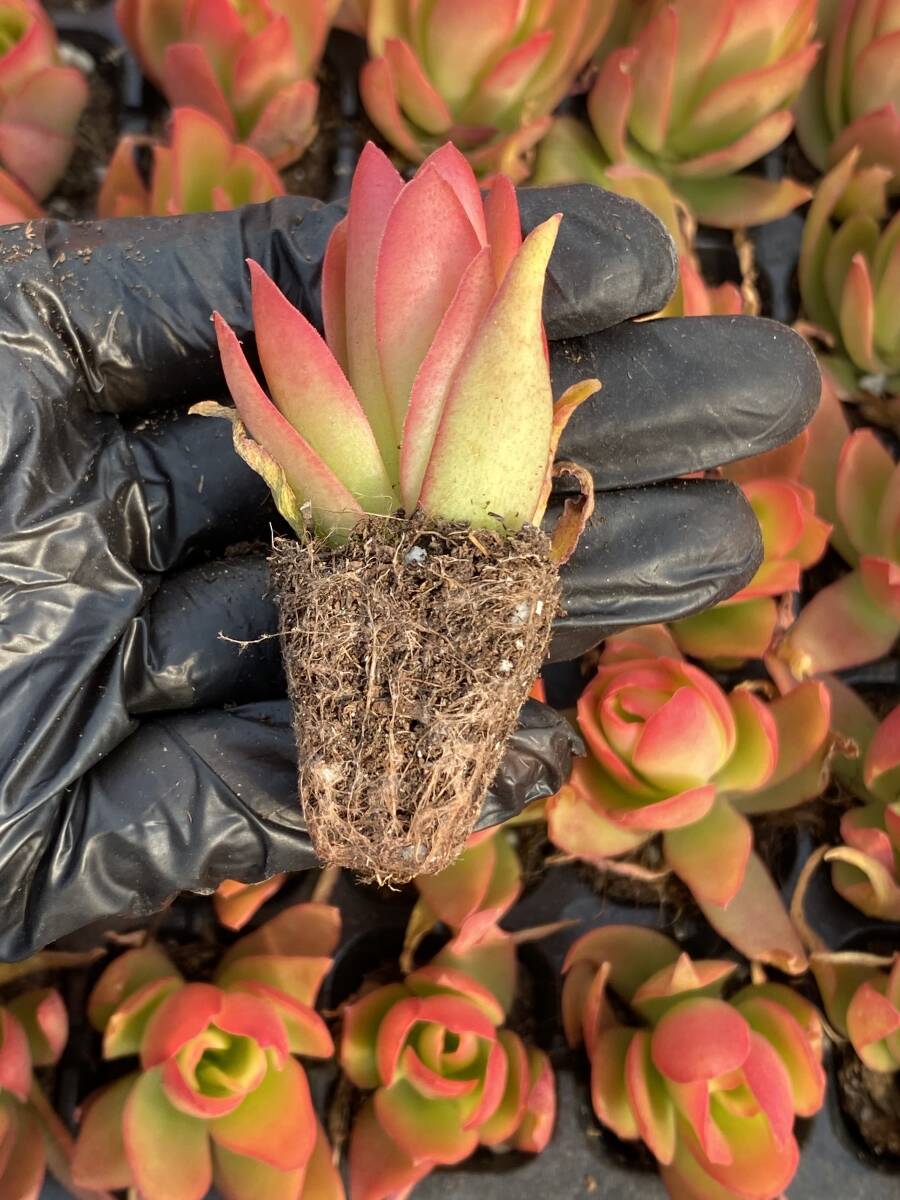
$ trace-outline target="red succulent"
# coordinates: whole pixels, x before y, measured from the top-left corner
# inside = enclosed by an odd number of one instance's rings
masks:
[[[671,626],[672,633],[681,650],[687,654],[721,666],[737,665],[748,658],[761,658],[769,651],[778,626],[779,608],[777,598],[786,593],[799,591],[802,571],[819,561],[827,547],[832,525],[816,516],[814,491],[790,478],[769,477],[745,481],[741,486],[758,520],[762,534],[764,560],[750,583],[730,598],[701,613],[682,619]]]
[[[829,744],[829,697],[823,685],[812,682],[768,703],[744,686],[727,695],[709,675],[684,660],[664,627],[651,626],[608,639],[596,673],[578,702],[578,720],[589,754],[576,762],[569,785],[547,803],[548,833],[555,844],[569,854],[601,865],[635,850],[660,833],[665,862],[685,882],[713,925],[744,952],[791,970],[804,969],[804,955],[775,888],[760,859],[754,853],[750,815],[792,807],[820,793]]]
[[[277,893],[288,878],[287,873],[280,873],[258,883],[248,884],[233,880],[224,880],[218,887],[213,895],[213,902],[217,918],[221,924],[232,930],[241,930],[268,899]]]
[[[225,211],[249,203],[263,202],[283,194],[285,190],[278,174],[265,158],[248,146],[236,145],[218,122],[197,109],[179,108],[173,112],[167,145],[155,139],[127,135],[120,140],[109,165],[97,201],[98,215],[102,217],[165,216],[192,212]],[[145,183],[136,161],[136,151],[152,147],[153,164],[149,184]]]
[[[465,972],[432,964],[408,974],[404,981],[365,992],[345,1009],[339,1061],[353,1085],[371,1094],[354,1123],[349,1151],[351,1190],[354,1200],[385,1200],[403,1195],[437,1165],[459,1163],[481,1145],[540,1152],[548,1142],[555,1118],[556,1097],[552,1069],[543,1052],[525,1046],[516,1034],[504,1028],[505,1011],[494,995]]]
[[[89,1000],[89,1019],[102,1034],[105,1059],[140,1056],[140,1067],[90,1097],[81,1125],[72,1169],[76,1181],[89,1187],[136,1188],[144,1200],[202,1200],[213,1183],[228,1200],[257,1200],[264,1195],[294,1200],[339,1200],[344,1194],[314,1112],[305,1073],[293,1054],[328,1057],[334,1052],[330,1033],[312,1006],[339,936],[339,914],[325,905],[305,904],[291,907],[234,945],[225,955],[211,983],[187,983],[161,948],[151,943],[118,957],[101,976]]]
[[[1,0],[0,5],[0,163],[39,200],[44,198],[61,178],[73,151],[75,130],[88,99],[88,87],[84,75],[77,68],[62,65],[56,35],[49,17],[38,0]]]
[[[239,4],[224,0],[118,0],[116,10],[121,29],[148,76],[160,87],[173,107],[188,106],[200,109],[218,121],[231,137],[247,142],[280,169],[300,157],[314,137],[318,89],[313,81],[337,4],[332,0],[244,0]]]
[[[517,182],[528,176],[528,154],[550,125],[550,113],[570,89],[596,49],[611,19],[616,0],[491,0],[439,0],[425,7],[414,0],[370,0],[366,27],[371,58],[362,71],[359,85],[370,118],[392,145],[413,162],[423,161],[435,147],[449,140],[463,150],[479,173],[503,172]]]
[[[655,930],[631,926],[604,926],[585,935],[571,948],[564,967],[563,1018],[570,1045],[583,1043],[591,1062],[593,1108],[599,1120],[623,1140],[642,1140],[658,1160],[665,1185],[674,1200],[776,1200],[796,1172],[799,1153],[793,1130],[795,1116],[810,1116],[822,1106],[825,1087],[821,1024],[813,1006],[785,985],[766,983],[747,986],[725,1000],[722,991],[737,967],[730,961],[692,961],[673,941]],[[611,998],[628,1007],[628,1016],[621,1020]]]

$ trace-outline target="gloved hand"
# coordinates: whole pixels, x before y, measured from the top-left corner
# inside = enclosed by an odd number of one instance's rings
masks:
[[[211,890],[226,876],[249,881],[314,865],[296,797],[295,754],[276,639],[245,649],[219,636],[249,641],[276,628],[265,559],[253,542],[268,542],[274,514],[264,485],[232,452],[227,424],[185,414],[191,402],[225,394],[209,315],[216,307],[241,336],[250,330],[245,256],[254,256],[316,321],[321,254],[341,208],[289,197],[236,213],[70,225],[49,221],[0,230],[0,879],[0,960],[24,956],[63,934],[115,916],[150,914],[180,890]],[[561,454],[590,466],[600,489],[597,517],[565,573],[565,605],[553,653],[568,658],[624,625],[683,616],[743,586],[760,559],[759,530],[740,493],[728,482],[665,480],[773,447],[798,432],[814,410],[818,389],[815,367],[801,340],[782,326],[742,318],[629,323],[663,305],[674,283],[673,250],[657,221],[636,205],[588,187],[522,193],[527,227],[559,208],[566,212],[547,290],[546,313],[556,387],[597,373],[605,387],[570,424]],[[572,737],[552,711],[530,702],[482,816],[488,824],[557,789],[568,771]]]

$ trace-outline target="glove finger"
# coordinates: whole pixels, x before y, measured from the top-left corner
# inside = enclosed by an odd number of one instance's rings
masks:
[[[227,421],[183,414],[128,435],[129,449],[141,480],[147,518],[144,537],[135,543],[142,569],[163,572],[189,560],[198,552],[219,553],[231,544],[268,537],[274,511],[266,484],[233,450],[231,425]]]
[[[182,405],[224,391],[210,315],[216,308],[243,339],[252,326],[245,258],[255,257],[316,324],[320,324],[319,285],[322,259],[330,232],[345,210],[343,204],[326,205],[300,197],[286,197],[230,212],[68,224],[54,220],[10,230],[4,240],[4,264],[10,293],[20,292],[23,306],[54,312],[59,335],[75,367],[91,407],[121,413]],[[551,265],[545,309],[550,336],[579,335],[661,307],[675,285],[673,245],[658,220],[634,202],[582,185],[522,193],[523,226],[527,229],[557,210],[568,214]],[[34,324],[34,315],[24,312],[23,324]]]
[[[762,560],[762,540],[756,519],[741,490],[727,481],[692,480],[604,494],[571,559],[563,569],[563,615],[557,620],[549,656],[551,661],[562,661],[578,657],[611,633],[636,625],[674,620],[727,598],[749,581]]]
[[[141,615],[134,620],[126,637],[123,661],[124,700],[131,715],[284,698],[286,688],[277,633],[277,610],[271,594],[267,562],[264,557],[248,556],[218,560],[167,576]]]
[[[544,294],[544,318],[549,339],[580,337],[662,309],[675,290],[678,269],[674,243],[660,221],[644,207],[634,201],[583,183],[569,186],[523,189],[518,193],[523,228],[526,232],[559,211],[565,213],[549,265]]]
[[[151,719],[61,798],[52,819],[38,808],[23,822],[8,824],[0,850],[7,898],[0,921],[0,956],[5,962],[24,957],[68,933],[114,917],[144,917],[158,910],[181,890],[211,892],[225,877],[253,882],[283,871],[305,870],[317,865],[296,798],[296,755],[287,701]],[[574,741],[558,713],[530,701],[523,713],[523,730],[513,737],[486,810],[495,821],[514,814],[525,803],[557,791],[569,772]]]
[[[803,339],[787,327],[766,319],[743,317],[669,318],[622,326],[576,341],[550,344],[554,391],[558,395],[574,382],[595,375],[603,382],[603,389],[576,410],[563,435],[558,456],[590,467],[598,489],[618,488],[657,481],[718,466],[772,449],[796,436],[810,420],[818,403],[821,381],[814,356]]]

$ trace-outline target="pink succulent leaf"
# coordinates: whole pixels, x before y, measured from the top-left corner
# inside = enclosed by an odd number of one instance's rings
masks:
[[[371,1089],[386,1081],[380,1076],[376,1054],[376,1040],[381,1023],[394,1006],[408,997],[409,993],[403,985],[395,984],[379,988],[360,997],[344,1009],[343,1028],[339,1054],[341,1066],[352,1082],[360,1089]]]
[[[378,1120],[389,1136],[407,1156],[448,1165],[462,1161],[474,1151],[478,1141],[477,1131],[464,1129],[459,1103],[454,1100],[430,1100],[424,1102],[419,1092],[403,1079],[375,1092],[374,1105]]]
[[[162,1067],[140,1073],[130,1088],[124,1102],[122,1124],[125,1152],[135,1185],[147,1200],[202,1200],[212,1182],[212,1165],[206,1123],[177,1110],[168,1100],[162,1087]]]
[[[521,888],[521,868],[518,857],[507,835],[499,830],[487,837],[476,835],[456,862],[436,875],[418,877],[415,882],[418,891],[437,918],[457,931],[476,914],[482,915],[487,925],[496,923],[513,904]]]
[[[88,1001],[88,1016],[95,1029],[102,1032],[115,1010],[134,993],[147,984],[159,979],[174,979],[181,982],[180,975],[167,955],[156,943],[148,942],[145,946],[127,951],[114,959],[102,974],[93,989]]]
[[[506,1060],[504,1092],[502,1096],[489,1115],[478,1125],[479,1139],[482,1145],[497,1146],[510,1141],[517,1133],[526,1117],[526,1108],[530,1087],[530,1071],[531,1055],[517,1035],[507,1030],[499,1030],[498,1035],[498,1047]],[[542,1109],[541,1098],[539,1094],[536,1109]],[[540,1113],[536,1112],[536,1125],[540,1124]]]
[[[625,1140],[636,1140],[641,1136],[630,1101],[626,1081],[626,1064],[630,1047],[637,1031],[616,1025],[603,1031],[598,1037],[591,1059],[591,1089],[592,1105],[599,1120],[617,1135]]]
[[[138,1073],[132,1073],[106,1086],[88,1097],[81,1118],[71,1166],[72,1177],[79,1186],[91,1188],[116,1190],[133,1186],[134,1181],[125,1146],[123,1131],[123,1118],[126,1101],[138,1077]]]
[[[461,972],[486,989],[500,1005],[505,1013],[512,1007],[518,981],[518,964],[515,944],[510,935],[494,926],[484,927],[479,914],[464,923],[458,935],[439,951],[432,961],[436,965]]]
[[[408,1193],[409,1189],[429,1173],[434,1164],[427,1159],[414,1159],[387,1135],[378,1118],[372,1099],[363,1105],[354,1122],[351,1133],[349,1155],[351,1189],[354,1200],[393,1200]]]
[[[341,933],[341,914],[335,906],[319,902],[304,902],[284,909],[251,933],[245,935],[228,950],[223,958],[223,965],[231,964],[243,958],[269,955],[284,958],[312,958],[318,961],[332,956],[339,942]]]
[[[541,299],[546,269],[556,237],[560,217],[552,218],[533,231],[523,244],[473,341],[447,396],[419,498],[424,509],[478,525],[495,525],[497,513],[508,527],[517,528],[534,518],[543,483],[552,423],[552,395],[541,322]],[[498,454],[497,430],[507,431]],[[472,446],[481,447],[485,453],[471,453]]]
[[[69,1030],[68,1015],[61,994],[54,988],[31,989],[10,1001],[7,1008],[24,1032],[32,1064],[38,1067],[55,1065],[67,1043]]]
[[[770,984],[746,988],[731,1000],[753,1030],[764,1037],[778,1054],[787,1072],[791,1087],[794,1110],[801,1116],[811,1116],[821,1108],[825,1096],[826,1077],[821,1063],[823,1038],[819,1016],[813,1007],[784,985]]]
[[[240,1105],[230,1113],[213,1119],[209,1127],[211,1136],[216,1144],[233,1153],[251,1156],[278,1170],[284,1171],[302,1168],[310,1158],[315,1142],[316,1122],[306,1076],[301,1066],[291,1057],[287,1057],[279,1069],[271,1061],[260,1086],[247,1094]]]
[[[525,1107],[522,1120],[511,1140],[511,1144],[514,1149],[530,1153],[540,1153],[545,1149],[552,1135],[555,1122],[557,1102],[555,1078],[553,1070],[547,1055],[534,1047],[528,1049],[528,1074],[525,1097]]]
[[[679,1083],[709,1080],[736,1071],[743,1066],[750,1052],[751,1045],[749,1028],[738,1012],[724,1001],[708,998],[698,998],[686,1002],[667,1012],[656,1026],[651,1043],[651,1057],[656,1068],[667,1078]]]
[[[900,797],[900,705],[897,705],[878,727],[866,752],[864,763],[864,780],[867,787],[875,796],[888,804]]]
[[[868,559],[868,568],[847,574],[821,590],[807,603],[779,646],[777,653],[797,678],[858,665],[875,660],[890,651],[900,631],[900,618],[892,611],[895,606],[900,607],[900,565],[881,559]]]
[[[598,864],[639,848],[652,836],[652,832],[624,827],[609,819],[591,798],[591,785],[580,786],[573,775],[572,783],[563,787],[557,794],[549,799],[546,806],[547,825],[549,840],[560,850],[575,857]]]
[[[251,1156],[235,1154],[221,1146],[213,1144],[213,1169],[217,1190],[230,1200],[253,1200],[257,1197],[264,1196],[273,1200],[298,1200],[303,1194],[306,1175],[303,1167],[290,1171],[281,1171]]]
[[[733,714],[736,737],[734,752],[714,779],[720,793],[731,794],[741,798],[771,783],[777,771],[781,750],[778,722],[774,711],[747,689],[737,687],[727,699]]]
[[[850,1040],[856,1052],[869,1068],[876,1071],[892,1072],[897,1070],[900,1059],[900,972],[896,955],[893,962],[868,955],[849,953],[820,953],[812,956],[811,965],[829,1021],[838,1032]]]
[[[227,382],[240,417],[255,441],[281,469],[285,483],[300,511],[304,504],[309,504],[313,519],[320,528],[337,531],[355,524],[363,510],[353,495],[272,403],[258,383],[233,332],[218,315],[214,314],[220,353]]]
[[[665,1083],[653,1060],[651,1034],[639,1029],[631,1040],[625,1059],[625,1075],[628,1098],[641,1138],[661,1164],[669,1163],[673,1159],[677,1142],[676,1112]]]
[[[106,1024],[103,1037],[103,1054],[105,1058],[112,1059],[139,1053],[145,1031],[149,1020],[162,1002],[182,986],[179,978],[166,977],[161,979],[152,980],[135,991],[113,1012]]]
[[[266,880],[253,884],[248,884],[233,880],[224,880],[218,887],[213,897],[213,903],[218,921],[227,928],[237,931],[243,928],[262,906],[269,899],[279,891],[287,879],[287,873],[279,873]]]
[[[666,861],[697,898],[720,907],[726,907],[740,889],[753,843],[753,833],[748,821],[726,800],[719,799],[706,816],[696,823],[667,831],[663,842]]]
[[[0,1008],[0,1092],[8,1092],[24,1103],[28,1097],[32,1082],[32,1060],[26,1030],[9,1008]]]
[[[44,212],[31,195],[7,172],[0,169],[0,225],[21,222],[41,217]]]
[[[887,449],[871,429],[860,429],[851,434],[843,446],[837,470],[836,489],[836,501],[839,518],[855,550],[861,555],[876,555],[889,553],[892,547],[883,544],[879,524],[879,516],[894,473],[900,469],[896,467]]]
[[[277,92],[266,105],[247,139],[247,144],[274,168],[283,169],[296,162],[313,142],[318,131],[316,120],[319,97],[319,88],[309,80],[297,80]]]
[[[795,687],[772,701],[768,707],[775,726],[778,751],[774,770],[763,786],[734,797],[735,804],[745,815],[782,810],[819,796],[827,781],[827,766],[833,740],[830,735],[831,701],[825,684],[810,680]]]
[[[650,1024],[657,1024],[668,1011],[689,998],[700,996],[718,997],[726,982],[735,971],[735,963],[725,960],[712,960],[692,961],[686,953],[681,953],[674,963],[661,969],[638,988],[631,1001],[631,1008]]]
[[[187,107],[204,112],[218,124],[231,136],[238,136],[237,123],[211,63],[201,47],[191,43],[180,43],[168,46],[164,58],[163,86],[170,103],[174,108]]]
[[[792,923],[779,893],[765,866],[755,853],[750,853],[741,886],[726,906],[716,905],[697,896],[698,904],[713,928],[741,953],[752,960],[772,965],[789,974],[802,974],[807,968],[807,958],[798,934]]]
[[[334,1051],[334,1045],[329,1030],[322,1017],[310,1006],[293,998],[277,988],[253,979],[247,979],[234,984],[229,990],[246,993],[262,1000],[277,1013],[286,1033],[288,1048],[292,1054],[324,1058],[330,1057]]]
[[[770,648],[777,626],[778,613],[776,601],[768,596],[744,600],[731,600],[720,603],[705,611],[673,623],[672,631],[682,651],[711,665],[728,665],[742,662],[750,658],[763,658]]]

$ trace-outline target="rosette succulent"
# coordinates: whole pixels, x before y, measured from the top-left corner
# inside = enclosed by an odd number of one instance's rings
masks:
[[[849,902],[868,915],[885,920],[900,921],[900,704],[878,725],[870,710],[854,695],[855,704],[862,710],[861,718],[849,732],[859,757],[846,763],[850,769],[841,771],[842,761],[836,760],[835,770],[864,803],[843,813],[840,825],[842,844],[827,853],[826,860],[832,862],[832,882],[836,890]],[[846,733],[839,720],[834,723],[842,735]]]
[[[617,46],[603,57],[588,99],[589,129],[578,130],[567,117],[547,155],[558,157],[563,151],[581,178],[592,178],[612,164],[628,162],[660,173],[700,222],[725,228],[769,221],[788,213],[810,193],[792,180],[772,181],[742,171],[784,140],[792,130],[791,104],[816,59],[817,47],[812,41],[816,0],[650,0],[637,6],[623,28],[625,44]]]
[[[44,199],[62,177],[74,148],[74,133],[88,99],[88,87],[84,75],[75,67],[62,65],[56,35],[49,17],[38,0],[3,0],[0,4],[0,164],[38,200]]]
[[[811,956],[811,967],[820,991],[828,1020],[840,1035],[848,1039],[859,1058],[870,1070],[887,1073],[900,1071],[900,953],[892,959],[850,952],[836,953],[821,952]]]
[[[592,1102],[597,1118],[623,1140],[642,1140],[658,1161],[667,1191],[677,1200],[776,1200],[790,1183],[798,1165],[799,1151],[793,1129],[796,1116],[812,1116],[823,1104],[822,1029],[815,1007],[785,985],[765,983],[745,987],[725,999],[722,992],[738,968],[730,961],[692,961],[671,939],[653,930],[631,926],[605,926],[586,934],[572,946],[564,966],[563,1019],[570,1045],[583,1043],[591,1062]]]
[[[553,1073],[547,1057],[539,1049],[527,1048],[516,1034],[502,1027],[506,1013],[494,995],[463,971],[432,965],[411,972],[402,983],[390,984],[362,994],[344,1009],[340,1063],[354,1086],[370,1094],[353,1125],[349,1156],[352,1200],[383,1200],[402,1195],[436,1166],[462,1162],[480,1145],[539,1153],[550,1139],[555,1117],[556,1097]]]
[[[758,520],[762,534],[764,557],[762,564],[749,584],[727,600],[704,612],[683,619],[671,625],[671,631],[679,647],[684,653],[721,666],[736,665],[749,658],[762,658],[771,647],[779,619],[778,597],[800,589],[802,571],[819,561],[827,548],[831,525],[815,515],[815,492],[795,481],[787,478],[765,478],[744,482],[742,488]]]
[[[853,399],[861,392],[890,397],[900,392],[900,314],[895,300],[900,282],[900,213],[884,224],[889,209],[886,194],[887,171],[880,167],[857,168],[861,152],[855,148],[819,182],[805,222],[799,266],[799,282],[804,314],[816,335],[830,348],[821,361],[834,378],[843,397]]]
[[[540,313],[544,276],[560,219],[545,221],[522,242],[515,192],[507,179],[498,177],[483,203],[473,171],[451,144],[441,147],[406,186],[386,157],[370,143],[365,149],[353,182],[348,215],[334,230],[324,259],[322,295],[325,341],[255,263],[251,267],[256,344],[272,400],[263,392],[233,332],[217,314],[215,320],[224,372],[242,424],[236,426],[236,447],[268,481],[282,515],[302,534],[310,518],[320,533],[339,539],[365,515],[421,508],[434,517],[514,530],[539,521],[547,502],[553,455],[564,424],[578,402],[600,387],[596,380],[573,388],[554,405]]]
[[[684,660],[670,635],[657,625],[608,638],[595,675],[578,701],[578,724],[589,753],[576,761],[570,783],[546,805],[550,840],[570,855],[608,867],[611,860],[637,850],[660,833],[665,864],[683,880],[713,925],[745,953],[793,971],[804,969],[805,958],[773,884],[760,859],[754,853],[750,815],[786,809],[819,794],[824,784],[829,738],[830,702],[823,684],[810,683],[768,703],[744,686],[726,694],[708,674]]]
[[[438,145],[449,140],[464,150],[480,174],[502,171],[518,182],[528,175],[528,153],[549,127],[550,113],[571,89],[579,72],[588,64],[609,24],[616,0],[491,0],[439,0],[426,6],[411,0],[370,0],[367,27],[370,60],[361,71],[360,88],[370,118],[392,145],[414,163],[422,161]]]
[[[854,147],[860,147],[862,165],[879,165],[891,171],[891,191],[900,189],[900,3],[896,0],[819,0],[817,30],[826,45],[797,102],[797,134],[806,155],[820,171],[835,165]]]
[[[116,10],[121,29],[148,77],[162,90],[171,105],[199,108],[218,121],[231,137],[248,143],[281,169],[300,157],[314,137],[318,90],[314,80],[336,6],[336,0],[175,0],[118,0]]]
[[[71,1155],[71,1140],[66,1129],[53,1112],[34,1076],[34,1068],[55,1065],[68,1039],[68,1018],[62,998],[54,988],[27,990],[0,1009],[0,1194],[6,1200],[34,1200],[41,1193],[48,1162],[51,1170],[65,1186],[69,1186],[68,1161]],[[93,1200],[86,1192],[76,1192],[77,1200]]]
[[[776,651],[797,678],[869,662],[889,652],[900,633],[900,468],[872,429],[859,429],[847,437],[839,451],[835,470],[829,470],[835,447],[821,457],[811,472],[821,511],[835,510],[836,520],[831,542],[853,569],[816,593],[803,608]]]
[[[280,177],[267,160],[249,146],[236,145],[218,122],[197,109],[177,108],[172,116],[168,145],[142,137],[127,135],[120,140],[106,173],[97,201],[98,215],[102,217],[165,216],[193,212],[224,211],[249,203],[263,202],[285,193]],[[145,182],[136,160],[137,150],[152,147],[153,163],[149,184]]]
[[[294,1200],[342,1200],[343,1190],[313,1109],[308,1082],[295,1054],[324,1058],[333,1054],[332,1038],[313,1005],[339,935],[339,914],[325,905],[303,904],[287,910],[228,949],[211,983],[187,983],[161,948],[153,944],[124,953],[104,971],[89,1000],[88,1012],[93,1025],[103,1033],[103,1054],[108,1061],[139,1055],[140,1066],[91,1096],[82,1120],[73,1163],[73,1175],[80,1185],[102,1188],[135,1188],[144,1200],[202,1200],[213,1183],[228,1200],[259,1200],[264,1195]]]

